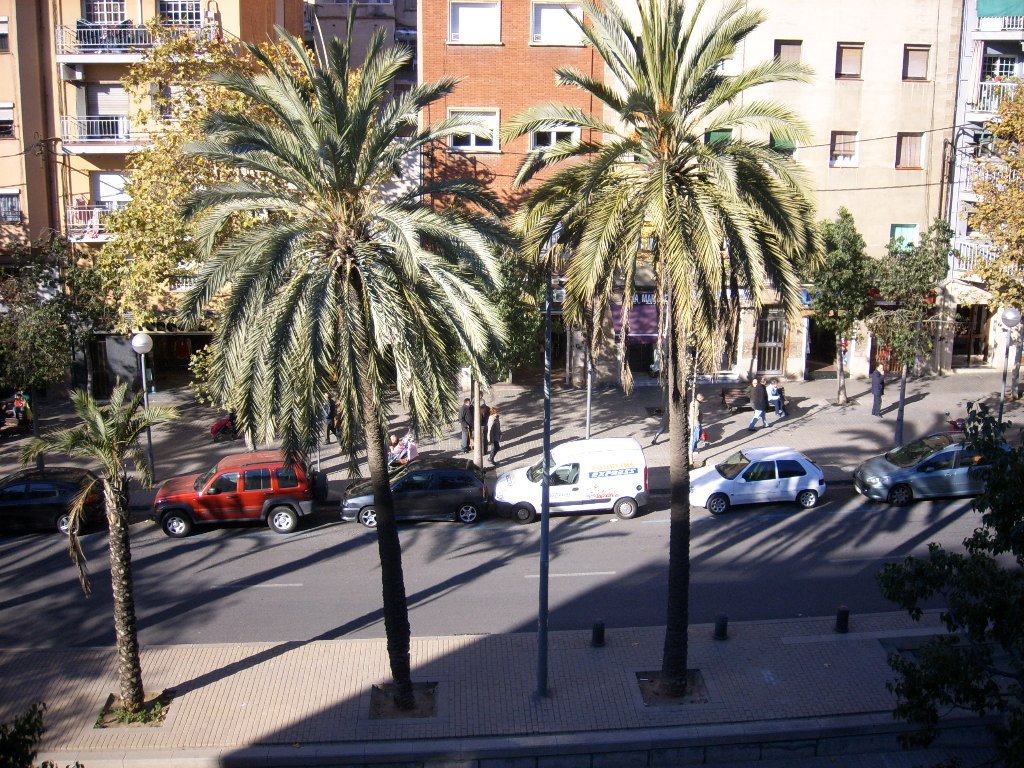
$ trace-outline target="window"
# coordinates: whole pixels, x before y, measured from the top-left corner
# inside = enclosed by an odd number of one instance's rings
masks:
[[[931,458],[918,468],[922,471],[940,471],[953,469],[956,457],[956,452],[952,451],[946,451]]]
[[[0,138],[12,138],[15,136],[14,125],[14,103],[0,103]]]
[[[904,80],[926,80],[928,75],[928,68],[930,47],[922,45],[904,45],[903,69],[902,76]]]
[[[857,132],[833,131],[831,137],[830,167],[853,167],[857,165]]]
[[[796,143],[787,139],[782,139],[771,134],[769,141],[770,148],[781,154],[783,154],[791,157],[794,156],[796,149]]]
[[[776,59],[781,63],[794,64],[800,63],[801,59],[801,53],[802,41],[798,40],[776,40],[774,46],[774,54]]]
[[[279,488],[291,488],[298,487],[299,483],[296,471],[294,467],[280,467],[276,472]]]
[[[897,243],[902,240],[903,244],[908,245],[916,244],[918,240],[919,225],[915,224],[892,224],[890,228],[890,240]]]
[[[0,222],[7,223],[21,223],[20,194],[16,191],[0,191]]]
[[[394,491],[408,492],[429,491],[433,485],[433,474],[426,472],[418,472],[407,475],[393,487]]]
[[[181,26],[200,26],[202,21],[201,0],[160,0],[158,7],[158,14],[164,23]]]
[[[863,51],[863,43],[838,43],[836,55],[836,70],[835,75],[837,79],[857,79],[861,77]]]
[[[0,19],[0,52],[9,52],[9,17],[3,16]]]
[[[576,19],[582,19],[582,11],[580,5],[575,3],[545,2],[535,2],[533,6],[532,43],[547,45],[583,45],[584,37]]]
[[[459,473],[444,473],[438,476],[438,490],[458,490],[472,488],[476,485],[471,475]]]
[[[974,133],[972,143],[968,146],[972,155],[979,158],[993,155],[995,151],[993,133],[989,131],[981,131]]]
[[[452,148],[470,151],[495,151],[499,149],[498,140],[499,119],[497,110],[452,109],[448,112],[452,117],[459,116],[474,121],[486,129],[486,133],[458,133],[451,135],[450,144]]]
[[[790,459],[777,460],[777,466],[780,479],[806,476],[806,472],[803,466],[798,461]]]
[[[499,2],[466,2],[462,0],[453,0],[450,4],[450,21],[449,40],[452,42],[474,44],[495,44],[501,42],[501,18]]]
[[[570,485],[577,482],[579,475],[579,464],[571,464],[561,466],[552,471],[550,479],[551,485]]]
[[[246,470],[243,475],[243,486],[245,491],[262,490],[269,490],[272,488],[271,481],[271,474],[269,468],[260,468],[262,469]]]
[[[85,0],[85,17],[87,21],[97,24],[118,24],[125,20],[125,5],[124,0]]]
[[[1013,56],[997,55],[988,55],[983,57],[982,70],[982,79],[985,81],[1003,81],[1014,76],[1016,69],[1016,60]]]
[[[923,145],[923,133],[897,133],[896,167],[903,169],[921,169],[923,165],[922,153]]]
[[[775,462],[771,461],[754,462],[746,471],[743,475],[744,479],[749,482],[772,480],[776,480]]]
[[[536,131],[531,134],[531,149],[552,146],[560,141],[579,141],[579,130],[571,127],[563,127],[550,130]]]
[[[238,489],[238,485],[239,473],[233,472],[223,474],[217,477],[213,484],[212,488],[221,493],[236,493]]]
[[[731,141],[732,133],[731,129],[725,129],[723,130],[714,130],[707,133],[704,135],[705,144],[713,144]]]

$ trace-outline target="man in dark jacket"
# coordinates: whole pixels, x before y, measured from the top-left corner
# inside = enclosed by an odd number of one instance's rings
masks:
[[[768,409],[768,403],[767,390],[764,384],[755,376],[752,380],[747,393],[754,411],[754,415],[748,427],[748,431],[755,431],[757,422],[760,420],[763,427],[769,427],[766,417],[766,412]]]
[[[884,373],[884,367],[879,364],[871,374],[871,390],[873,398],[873,402],[871,415],[881,418],[881,400],[884,393],[885,384]]]
[[[459,423],[461,430],[461,449],[464,453],[470,451],[470,441],[473,431],[473,410],[470,398],[465,398],[462,406],[460,410]]]

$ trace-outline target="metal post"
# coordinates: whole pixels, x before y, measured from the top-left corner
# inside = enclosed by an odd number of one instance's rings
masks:
[[[141,370],[141,380],[143,392],[143,400],[145,408],[149,409],[148,390],[146,373],[145,354],[139,354]],[[147,437],[148,454],[151,471],[155,480],[156,477],[155,465],[151,427],[147,425],[146,433]]]
[[[551,320],[552,288],[551,264],[549,259],[547,266],[545,301],[544,372],[544,410],[541,511],[540,553],[539,568],[538,645],[537,697],[548,697],[547,677],[548,669],[548,598],[549,564],[550,483],[551,399],[552,352],[551,347],[552,324]]]
[[[997,423],[1002,422],[1006,392],[1007,378],[1009,363],[1009,353],[1011,342],[1011,334],[1013,330],[1021,321],[1021,311],[1013,307],[1006,307],[1001,313],[1000,318],[1006,330],[1006,334],[1004,356],[1004,363],[1002,375],[1002,382],[1000,394]]]
[[[592,398],[592,360],[590,347],[588,343],[585,355],[586,375],[586,415],[585,438],[589,440],[591,437],[591,420]]]

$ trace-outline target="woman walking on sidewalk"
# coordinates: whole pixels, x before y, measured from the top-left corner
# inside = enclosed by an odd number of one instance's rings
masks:
[[[500,410],[496,407],[491,407],[486,427],[486,433],[490,448],[490,453],[489,458],[492,466],[496,466],[496,455],[500,447],[501,432],[500,415]]]

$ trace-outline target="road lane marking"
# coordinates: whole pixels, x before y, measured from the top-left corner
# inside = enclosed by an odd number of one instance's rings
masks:
[[[258,584],[251,584],[239,583],[237,584],[214,585],[211,589],[243,589],[266,588],[300,588],[304,586],[302,583],[280,583]]]
[[[603,576],[608,576],[615,575],[616,571],[607,571],[605,572],[587,572],[565,573],[550,573],[548,578],[569,577],[580,577]],[[538,579],[540,578],[539,574],[526,574],[524,578]]]

